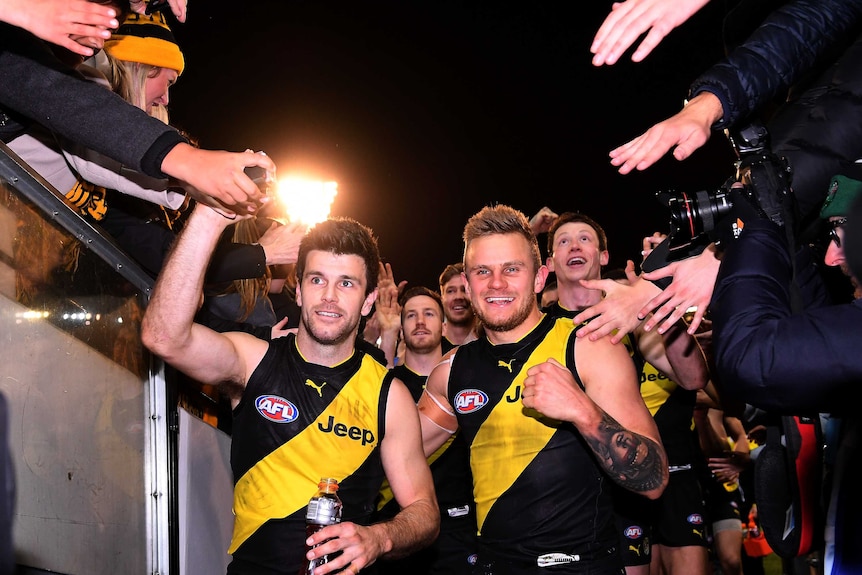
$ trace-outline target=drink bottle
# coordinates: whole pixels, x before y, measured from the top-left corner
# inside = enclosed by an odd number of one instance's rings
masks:
[[[327,526],[341,522],[342,503],[337,494],[339,486],[338,481],[333,478],[322,478],[318,485],[318,492],[310,499],[306,513],[306,538]],[[305,559],[298,575],[311,575],[315,567],[325,564],[334,557],[327,555],[311,561]],[[306,553],[312,548],[306,545],[305,551]]]

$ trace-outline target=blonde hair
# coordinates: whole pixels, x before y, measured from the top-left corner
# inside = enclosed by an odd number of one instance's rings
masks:
[[[521,235],[529,243],[535,272],[541,267],[541,255],[536,237],[531,228],[527,217],[521,212],[507,205],[498,204],[494,206],[486,206],[468,220],[463,233],[463,238],[465,249],[465,254],[471,242],[478,238],[492,235],[511,234]]]
[[[254,310],[258,301],[267,298],[271,286],[272,276],[270,268],[266,265],[264,275],[256,278],[233,280],[226,293],[238,293],[240,297],[240,304],[238,321],[242,322],[246,320]],[[260,239],[261,234],[255,218],[241,220],[233,225],[232,241],[236,244],[254,244]]]
[[[163,106],[149,106],[146,100],[146,84],[148,79],[156,76],[160,73],[161,68],[145,64],[118,59],[104,52],[105,59],[100,64],[99,69],[107,77],[112,90],[128,102],[169,125],[169,118],[167,109]]]

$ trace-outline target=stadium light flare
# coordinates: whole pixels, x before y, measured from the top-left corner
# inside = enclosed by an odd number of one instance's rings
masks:
[[[284,205],[286,215],[290,222],[300,223],[310,228],[329,217],[331,206],[337,194],[337,182],[332,181],[326,182],[290,177],[278,180],[276,192],[279,202]]]

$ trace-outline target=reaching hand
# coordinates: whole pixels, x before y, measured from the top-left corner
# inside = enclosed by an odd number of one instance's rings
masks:
[[[119,26],[114,8],[84,0],[3,0],[0,4],[0,20],[27,30],[38,37],[67,49],[76,54],[87,57],[93,55],[95,48],[100,49],[111,34],[111,30]]]
[[[597,32],[590,49],[594,55],[592,63],[596,66],[615,64],[621,56],[645,31],[650,30],[632,55],[632,61],[640,62],[658,45],[669,32],[684,22],[705,5],[709,0],[626,0],[612,4],[612,9]]]
[[[662,243],[667,238],[667,234],[659,232],[655,232],[650,236],[643,238],[642,243],[642,250],[641,255],[645,261],[655,247]]]
[[[400,318],[401,310],[398,300],[400,294],[407,282],[406,279],[399,284],[396,284],[391,266],[391,264],[381,262],[380,267],[378,285],[378,296],[375,307],[375,315],[381,332],[397,331],[401,326]]]
[[[650,331],[661,323],[658,331],[663,334],[669,329],[691,308],[697,308],[687,331],[691,336],[696,333],[710,302],[720,263],[716,256],[715,247],[713,243],[699,255],[675,262],[657,270],[643,274],[644,278],[650,280],[672,277],[674,282],[645,304],[638,312],[638,317],[644,319],[651,315],[644,324],[644,331]]]
[[[709,92],[701,92],[696,96],[677,114],[653,126],[640,136],[610,152],[611,164],[619,168],[619,173],[627,174],[634,169],[644,170],[652,165],[673,147],[673,156],[678,160],[682,161],[707,142],[711,134],[711,126],[723,116],[723,110],[720,102],[716,96]]]
[[[264,249],[267,265],[277,265],[292,264],[297,262],[299,248],[301,241],[304,237],[307,230],[305,225],[298,223],[290,223],[283,226],[274,221],[269,229],[261,236],[258,242]]]
[[[708,467],[716,478],[722,482],[734,482],[738,480],[740,473],[744,471],[751,461],[749,453],[735,452],[729,452],[721,457],[712,457],[708,458]]]
[[[554,222],[559,216],[547,207],[542,207],[530,220],[530,226],[535,235],[539,235],[537,234],[548,232]]]
[[[588,289],[598,289],[605,292],[605,297],[597,304],[576,315],[573,321],[577,324],[590,320],[587,324],[582,326],[577,333],[577,337],[587,337],[594,341],[610,334],[612,343],[619,343],[626,334],[634,330],[640,323],[637,313],[646,301],[661,291],[658,287],[636,275],[633,262],[628,260],[626,270],[628,284],[609,279],[597,280],[581,280],[581,284]]]
[[[204,150],[181,142],[168,153],[162,163],[161,169],[164,173],[190,185],[202,195],[198,200],[212,207],[242,215],[256,212],[260,205],[268,202],[269,198],[263,195],[258,187],[244,171],[245,166],[259,166],[275,174],[276,167],[272,160],[261,152],[235,152]]]
[[[297,333],[299,328],[287,328],[286,325],[288,324],[289,318],[285,317],[272,326],[271,331],[271,339],[275,339],[286,336],[291,333]]]

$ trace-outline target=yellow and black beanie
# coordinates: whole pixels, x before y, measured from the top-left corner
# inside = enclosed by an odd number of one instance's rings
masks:
[[[118,29],[105,43],[104,50],[111,56],[120,60],[136,62],[153,66],[172,69],[182,74],[184,67],[184,57],[163,15],[159,11],[149,15],[133,13],[129,15]]]

